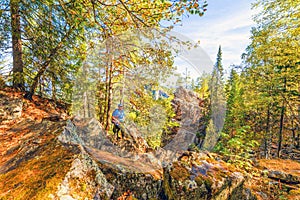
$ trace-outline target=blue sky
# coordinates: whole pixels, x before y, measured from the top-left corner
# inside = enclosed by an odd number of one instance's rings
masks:
[[[251,4],[256,0],[208,0],[207,12],[202,17],[191,15],[188,17],[183,17],[182,25],[175,27],[174,31],[177,32],[194,41],[200,40],[200,46],[209,56],[213,64],[216,62],[216,57],[219,45],[221,45],[223,53],[222,57],[224,61],[222,61],[224,68],[228,71],[230,64],[241,64],[241,55],[245,50],[245,49],[250,42],[250,33],[251,27],[255,26],[255,24],[252,20],[252,16],[255,11],[251,10]],[[202,71],[209,71],[206,67],[201,66],[202,64],[198,62],[197,67]],[[179,65],[183,65],[183,61],[178,61],[174,62]]]

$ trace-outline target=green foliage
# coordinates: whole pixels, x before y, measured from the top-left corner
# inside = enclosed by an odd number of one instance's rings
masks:
[[[282,142],[291,141],[295,144],[298,140],[290,137],[289,129],[299,129],[299,82],[300,78],[299,63],[300,58],[297,52],[300,47],[299,36],[300,31],[297,20],[300,15],[299,6],[299,1],[258,0],[254,6],[260,8],[260,12],[254,17],[257,26],[252,29],[251,44],[247,47],[247,51],[244,55],[246,65],[242,74],[241,79],[243,90],[243,98],[245,103],[243,108],[245,124],[249,125],[258,133],[262,134],[265,152],[267,158],[273,142],[277,142],[277,154],[280,155],[281,145]],[[277,133],[277,140],[273,138]]]
[[[218,143],[215,147],[214,151],[218,152],[219,153],[228,158],[228,162],[233,164],[242,169],[246,169],[247,170],[251,169],[252,165],[251,163],[252,163],[251,159],[254,155],[254,151],[259,145],[259,143],[255,135],[251,130],[252,129],[248,126],[244,126],[236,130],[234,137],[229,134],[223,132],[222,131],[220,140]]]
[[[11,34],[17,34],[19,42],[20,47],[13,49],[15,55],[24,55],[18,57],[17,61],[24,64],[14,76],[15,80],[17,73],[22,73],[20,77],[24,77],[26,88],[32,96],[35,92],[54,98],[59,98],[70,101],[74,77],[86,56],[88,43],[92,43],[96,40],[103,41],[112,36],[116,36],[133,29],[140,29],[144,27],[156,30],[161,33],[165,33],[172,29],[172,25],[181,21],[180,17],[184,14],[196,14],[202,16],[206,10],[207,5],[206,1],[146,1],[142,0],[118,1],[112,1],[110,5],[99,1],[82,1],[82,0],[67,2],[54,0],[22,1],[16,1],[2,0],[0,7],[0,57],[4,56],[6,50],[11,47]],[[15,8],[19,20],[14,24],[21,27],[12,27],[11,7]],[[163,20],[167,20],[172,22],[165,30],[161,30],[159,22]],[[136,55],[131,57],[130,61],[131,65],[137,65],[138,59],[135,58],[145,57]],[[165,54],[154,50],[160,61]],[[148,38],[153,42],[157,37],[152,36]],[[158,59],[154,59],[150,62],[157,63]],[[129,54],[135,54],[134,50],[129,52]],[[21,31],[17,33],[13,29]]]
[[[243,97],[243,87],[240,76],[236,71],[234,68],[231,71],[229,79],[225,86],[226,97],[227,101],[227,105],[225,121],[223,132],[231,133],[242,126],[244,122],[244,115],[245,107]]]
[[[209,87],[209,82],[211,78],[211,75],[209,74],[203,73],[202,76],[197,78],[196,81],[195,85],[193,89],[193,91],[197,93],[201,99],[209,101],[210,92]]]
[[[208,82],[209,96],[209,100],[210,106],[209,111],[210,117],[206,130],[206,136],[204,141],[203,148],[210,150],[214,149],[213,148],[216,144],[221,132],[223,128],[225,116],[226,104],[225,93],[224,89],[223,76],[222,57],[221,47],[219,47],[216,64],[214,66],[210,81]]]
[[[221,46],[220,44],[217,55],[217,60],[215,66],[215,67],[217,70],[216,69],[215,73],[219,73],[220,79],[220,81],[222,81],[224,74],[224,70],[222,64],[222,51]]]
[[[168,133],[170,129],[179,125],[178,123],[172,120],[175,115],[171,102],[173,96],[166,98],[160,98],[156,100],[151,92],[152,91],[147,91],[143,93],[141,92],[135,93],[130,97],[130,102],[133,107],[129,111],[129,116],[126,120],[132,120],[136,124],[140,131],[146,139],[149,145],[154,148],[160,146],[162,133],[167,132]]]

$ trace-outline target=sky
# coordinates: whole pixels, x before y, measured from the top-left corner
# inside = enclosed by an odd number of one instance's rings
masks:
[[[212,68],[207,60],[210,59],[212,65],[216,62],[216,58],[219,46],[221,44],[222,52],[222,64],[228,74],[232,64],[239,65],[241,62],[241,56],[250,42],[250,33],[251,27],[256,26],[252,19],[252,15],[256,12],[251,9],[251,3],[254,3],[254,0],[207,0],[208,4],[207,10],[204,15],[201,17],[193,15],[183,17],[182,25],[175,26],[173,32],[177,33],[196,42],[196,41],[200,40],[200,53],[194,52],[190,53],[185,51],[185,55],[180,58],[175,59],[175,64],[181,68],[181,71],[186,71],[182,69],[187,67],[191,74],[194,75],[201,71],[209,72]],[[194,54],[195,62],[190,62],[191,58],[186,58],[188,54]],[[210,58],[201,59],[200,58],[207,55]],[[197,68],[196,71],[191,68]]]

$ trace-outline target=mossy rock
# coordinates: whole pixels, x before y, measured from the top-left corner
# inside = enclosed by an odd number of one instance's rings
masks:
[[[183,182],[183,181],[188,179],[190,178],[190,174],[188,170],[183,166],[177,162],[174,162],[172,168],[170,172],[171,177],[175,179],[176,180]]]

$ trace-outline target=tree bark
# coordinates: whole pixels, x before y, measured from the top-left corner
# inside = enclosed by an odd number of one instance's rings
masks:
[[[283,99],[282,107],[281,109],[280,122],[280,126],[278,136],[278,143],[277,156],[279,159],[281,155],[282,141],[283,130],[284,124],[283,125],[284,121],[285,105],[285,100]],[[284,79],[284,92],[286,91],[286,87],[287,83],[286,76]]]
[[[284,117],[285,108],[285,104],[283,101],[283,105],[281,109],[280,123],[280,127],[278,135],[278,145],[277,152],[277,156],[279,159],[281,155],[282,141],[282,136]]]
[[[106,116],[105,130],[107,131],[109,130],[110,122],[110,116],[112,100],[112,83],[113,65],[113,54],[112,50],[113,46],[111,38],[110,38],[107,45],[106,45],[109,61],[108,59],[107,72],[106,78],[107,76],[106,83],[107,103],[106,114],[105,112]]]
[[[83,100],[84,98],[83,107],[83,117],[86,118],[87,116],[87,111],[88,113],[87,108],[87,92],[86,90],[83,94]]]
[[[21,30],[20,17],[19,0],[10,0],[10,6],[11,20],[12,40],[13,61],[13,70],[12,68],[13,74],[13,87],[22,91],[26,90],[25,89],[24,84],[24,77],[23,70],[24,66],[22,56],[22,49]]]
[[[267,110],[268,108],[267,113],[267,115],[266,130],[264,142],[265,142],[264,147],[265,145],[264,149],[265,157],[267,160],[270,156],[270,152],[271,138],[272,137],[270,131],[270,114],[271,116],[270,109],[270,105],[269,103]]]
[[[106,121],[106,125],[105,130],[107,131],[109,130],[110,122],[110,116],[112,100],[112,74],[113,72],[112,59],[111,60],[109,70],[108,89],[107,94],[108,92],[107,104]]]
[[[56,84],[55,75],[53,74],[51,74],[51,82],[52,94],[52,98],[55,102],[56,100]]]

